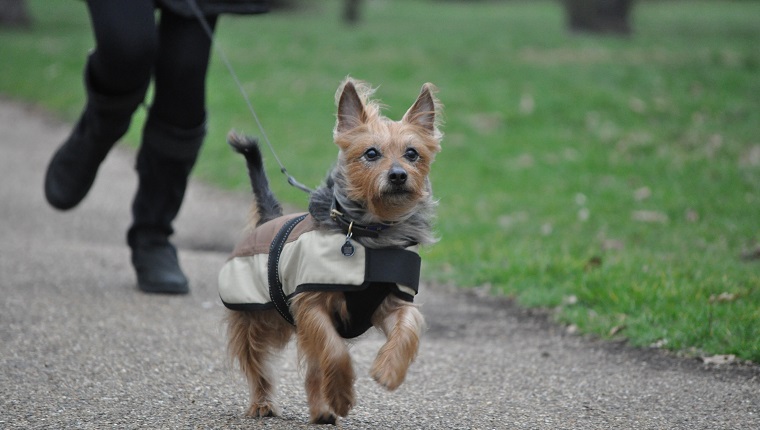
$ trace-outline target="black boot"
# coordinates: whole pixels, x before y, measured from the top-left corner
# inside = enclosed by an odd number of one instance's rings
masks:
[[[99,93],[94,87],[88,64],[85,68],[84,78],[87,95],[87,104],[74,129],[68,138],[52,157],[45,176],[44,189],[46,198],[50,205],[60,210],[68,210],[79,204],[89,191],[93,183],[100,165],[114,144],[128,131],[132,115],[143,100],[148,86],[128,94],[112,96]]]
[[[149,118],[143,132],[143,141],[137,159],[137,169],[139,177],[139,187],[132,206],[133,223],[126,237],[132,252],[132,262],[136,270],[138,286],[142,291],[151,293],[184,294],[189,293],[188,282],[179,265],[176,248],[167,240],[173,232],[172,223],[178,213],[182,203],[191,170],[194,165],[205,134],[205,124],[190,130],[177,128]]]

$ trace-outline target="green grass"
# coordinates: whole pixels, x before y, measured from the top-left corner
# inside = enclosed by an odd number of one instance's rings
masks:
[[[427,279],[467,287],[488,285],[495,293],[514,297],[521,305],[556,308],[556,319],[602,337],[626,337],[633,345],[661,344],[670,349],[706,354],[727,353],[760,363],[760,261],[743,261],[739,256],[760,243],[760,21],[760,2],[639,2],[634,11],[634,37],[624,38],[567,35],[559,2],[477,2],[367,1],[363,24],[351,29],[339,22],[339,1],[324,1],[303,13],[222,19],[217,41],[231,59],[288,171],[308,185],[318,185],[337,153],[330,140],[334,116],[333,94],[340,80],[348,74],[374,83],[390,117],[401,116],[425,80],[437,84],[447,112],[443,148],[433,172],[433,182],[440,205],[438,228],[442,241],[425,253]],[[0,94],[34,102],[73,121],[82,105],[81,63],[91,45],[85,9],[81,2],[30,1],[37,23],[32,33],[0,31]],[[246,178],[241,163],[223,143],[229,128],[259,134],[225,68],[215,57],[209,77],[210,132],[196,175],[227,188],[246,189]],[[269,168],[277,193],[293,205],[305,207],[305,196],[284,184],[270,156]],[[128,139],[137,142],[140,128],[134,126]]]

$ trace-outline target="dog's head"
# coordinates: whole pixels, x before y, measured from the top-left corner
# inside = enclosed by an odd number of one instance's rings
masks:
[[[337,119],[334,131],[334,141],[340,149],[338,168],[342,169],[347,180],[346,195],[352,200],[363,203],[369,212],[380,220],[388,222],[398,221],[412,212],[421,201],[431,198],[428,176],[431,165],[440,149],[442,134],[438,128],[441,112],[441,105],[435,96],[436,87],[429,83],[424,84],[417,99],[400,121],[393,121],[381,115],[378,103],[369,99],[373,91],[367,84],[347,78],[341,85],[336,93]]]

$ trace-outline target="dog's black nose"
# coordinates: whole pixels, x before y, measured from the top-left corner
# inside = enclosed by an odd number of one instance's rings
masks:
[[[396,185],[396,186],[405,184],[407,177],[407,172],[403,168],[394,166],[391,169],[389,173],[389,179],[392,185]]]

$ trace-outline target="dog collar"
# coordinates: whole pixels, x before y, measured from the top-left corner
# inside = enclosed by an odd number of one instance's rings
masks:
[[[393,226],[395,223],[381,223],[365,225],[359,224],[345,216],[342,208],[335,198],[331,208],[330,217],[340,226],[344,233],[354,235],[354,236],[375,238],[379,237],[379,233]]]

